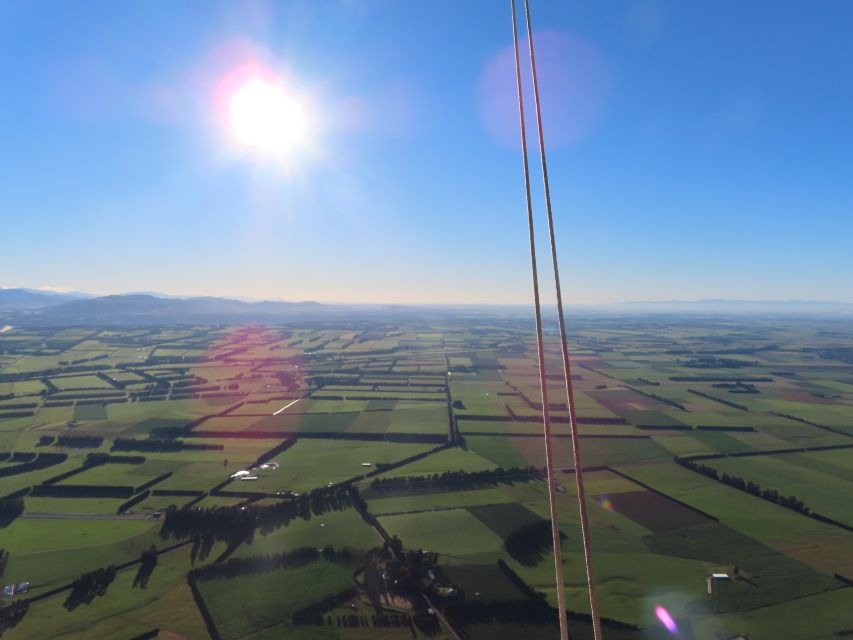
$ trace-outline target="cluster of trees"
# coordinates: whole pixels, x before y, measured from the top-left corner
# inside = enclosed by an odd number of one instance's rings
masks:
[[[380,491],[389,491],[431,489],[437,487],[459,489],[478,485],[504,483],[534,479],[541,479],[544,475],[544,471],[533,465],[525,467],[499,468],[475,472],[457,471],[450,471],[420,476],[407,476],[388,478],[375,478],[371,484],[371,488]]]
[[[638,377],[637,380],[638,383],[650,386],[660,386],[660,382],[657,381],[653,381],[643,377]]]
[[[0,579],[3,576],[7,565],[8,564],[9,554],[5,549],[0,548]]]
[[[356,500],[360,500],[356,488],[350,485],[319,488],[293,499],[283,500],[277,504],[265,506],[247,505],[201,508],[186,505],[180,508],[172,506],[166,510],[160,535],[164,538],[173,537],[179,539],[207,537],[233,545],[252,540],[256,529],[266,534],[290,523],[298,518],[307,520],[328,511],[346,509],[354,506]]]
[[[727,389],[730,393],[753,394],[759,394],[760,392],[755,385],[741,382],[723,382],[712,384],[713,388]]]
[[[725,484],[806,515],[811,514],[810,510],[802,501],[793,496],[784,496],[774,489],[762,489],[758,483],[724,473],[720,475],[718,471],[712,467],[686,458],[675,456],[674,461],[682,466]]]
[[[109,463],[126,464],[142,464],[147,460],[142,456],[133,456],[111,455],[107,453],[101,453],[95,452],[88,454],[84,462],[85,467],[96,466]]]
[[[104,438],[97,436],[69,435],[59,435],[56,440],[56,446],[70,448],[99,448],[103,442]]]
[[[114,581],[117,571],[115,565],[110,566],[86,573],[72,583],[71,588],[71,592],[63,604],[66,609],[70,611],[82,604],[89,604],[98,596],[104,596],[110,584]]]

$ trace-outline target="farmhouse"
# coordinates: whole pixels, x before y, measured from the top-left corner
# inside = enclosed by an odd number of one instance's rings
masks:
[[[726,581],[730,581],[731,579],[728,573],[712,573],[706,578],[707,592],[710,596],[713,591],[713,583],[715,580]]]

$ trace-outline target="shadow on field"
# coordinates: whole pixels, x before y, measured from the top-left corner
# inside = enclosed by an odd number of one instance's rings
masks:
[[[157,564],[157,549],[152,545],[149,549],[143,552],[140,559],[140,565],[133,582],[133,587],[145,588]]]
[[[506,537],[505,548],[512,558],[524,566],[529,567],[534,566],[550,555],[553,548],[553,541],[550,522],[545,520],[523,528]],[[559,539],[566,540],[566,536],[561,530]]]
[[[24,503],[22,499],[18,498],[19,499],[4,499],[0,500],[0,529],[7,527],[24,512]]]

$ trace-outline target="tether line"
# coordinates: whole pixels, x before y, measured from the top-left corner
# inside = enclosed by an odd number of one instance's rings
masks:
[[[580,444],[578,434],[570,360],[567,340],[557,256],[555,234],[543,130],[536,63],[529,4],[529,0],[524,0],[526,22],[539,147],[550,242],[550,247],[554,276],[562,356],[567,400],[572,451],[575,468],[575,475],[584,559],[594,639],[601,640],[602,635],[595,586],[595,579],[592,558]]]
[[[555,493],[555,485],[551,439],[551,427],[543,337],[536,254],[534,225],[528,160],[522,85],[521,78],[515,0],[510,0],[512,13],[512,23],[517,95],[520,125],[526,204],[527,211],[535,316],[538,363],[542,402],[542,409],[549,505],[553,543],[558,616],[561,640],[569,640],[568,634],[559,525]]]

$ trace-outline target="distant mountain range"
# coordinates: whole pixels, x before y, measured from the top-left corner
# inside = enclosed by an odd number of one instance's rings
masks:
[[[31,309],[37,309],[62,304],[74,300],[85,299],[89,295],[76,292],[64,293],[23,288],[5,288],[0,290],[0,311]]]
[[[352,317],[367,318],[398,316],[421,316],[425,313],[475,316],[479,314],[508,314],[527,317],[530,310],[527,305],[510,306],[321,304],[317,302],[256,301],[217,297],[178,297],[152,293],[138,293],[98,296],[76,292],[62,293],[20,288],[0,289],[0,319],[5,324],[71,325],[84,324],[110,325],[208,323],[214,324],[333,319]],[[645,314],[652,313],[725,314],[853,314],[853,303],[810,301],[696,300],[692,301],[630,302],[602,305],[571,305],[572,311],[586,313]]]
[[[316,302],[292,302],[270,301],[248,302],[226,298],[210,297],[177,298],[146,294],[130,294],[87,297],[77,294],[64,294],[18,289],[2,289],[0,293],[0,312],[10,324],[17,322],[43,324],[136,324],[198,322],[218,323],[268,321],[285,318],[328,315],[338,315],[335,305],[322,305]]]

